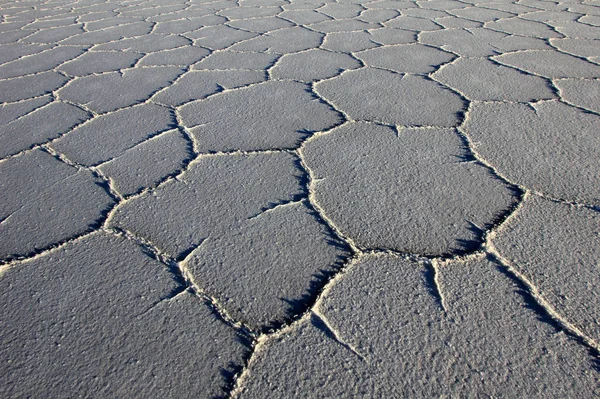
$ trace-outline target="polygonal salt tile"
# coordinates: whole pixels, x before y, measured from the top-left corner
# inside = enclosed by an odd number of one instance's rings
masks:
[[[437,24],[429,19],[406,16],[401,16],[387,22],[386,22],[385,26],[391,28],[397,28],[409,30],[422,32],[427,31],[437,31],[443,28]]]
[[[452,16],[446,16],[448,17],[436,18],[435,22],[441,25],[446,29],[459,28],[473,28],[482,27],[483,23],[466,19],[461,18]]]
[[[412,1],[392,0],[376,0],[366,3],[362,4],[368,9],[392,9],[401,10],[419,7],[416,3]]]
[[[539,398],[594,397],[599,395],[598,372],[594,368],[594,359],[583,346],[552,325],[540,320],[540,315],[530,308],[518,285],[501,271],[498,264],[481,259],[450,263],[439,268],[436,278],[440,292],[436,294],[431,270],[418,263],[392,256],[373,255],[363,257],[350,266],[346,274],[334,284],[319,302],[318,308],[284,334],[276,335],[262,345],[253,358],[245,379],[236,392],[239,398],[262,398],[267,390],[270,398],[308,397],[394,397],[398,398],[477,397],[483,393],[492,397],[534,397]],[[439,295],[443,295],[443,310]]]
[[[356,53],[356,56],[369,66],[384,68],[403,73],[429,73],[434,71],[442,64],[448,63],[457,56],[435,48],[418,44],[403,45],[387,46]]]
[[[232,8],[226,9],[218,12],[218,14],[232,20],[240,19],[261,17],[272,16],[278,15],[283,10],[279,7],[272,7],[250,6],[237,6]]]
[[[63,46],[59,46],[50,50],[18,59],[0,66],[0,78],[3,79],[36,73],[47,71],[53,69],[64,62],[77,57],[83,53],[85,49],[80,47]]]
[[[167,49],[171,49],[192,44],[191,43],[190,39],[175,35],[170,35],[168,36],[156,34],[149,34],[134,38],[128,38],[109,43],[101,44],[93,47],[93,51],[131,51],[145,53],[154,52]]]
[[[600,39],[600,26],[592,26],[577,22],[564,22],[556,26],[556,30],[563,34],[569,38],[594,39]]]
[[[563,204],[533,196],[528,198],[517,214],[497,235],[492,241],[500,253],[504,257],[538,289],[540,293],[560,315],[578,328],[594,341],[600,342],[600,289],[597,278],[600,254],[600,213],[591,209]]]
[[[129,17],[115,16],[115,13],[111,13],[111,17],[106,18],[102,18],[87,22],[85,25],[86,31],[90,32],[95,31],[100,31],[107,30],[107,28],[111,28],[126,25],[132,25],[136,26],[140,19]],[[135,36],[139,35],[134,34],[132,35],[128,35],[128,37]],[[113,31],[112,29],[108,29],[108,31]],[[144,35],[141,32],[139,36]],[[83,19],[86,16],[82,16]],[[119,40],[114,38],[113,40]],[[139,25],[140,27],[144,25]]]
[[[220,320],[209,304],[186,291],[174,297],[174,293],[181,288],[166,266],[149,257],[146,250],[128,239],[102,234],[94,234],[31,261],[19,264],[5,272],[0,279],[0,309],[3,315],[0,325],[4,350],[0,355],[0,371],[3,376],[0,393],[4,397],[62,397],[66,394],[81,397],[91,394],[106,397],[154,396],[188,398],[226,395],[226,386],[232,382],[230,377],[238,371],[250,351],[248,339]],[[181,373],[194,377],[180,379]]]
[[[72,76],[82,76],[120,70],[121,69],[132,67],[143,55],[132,52],[98,52],[90,51],[75,59],[67,62],[59,66],[58,69]]]
[[[295,82],[284,82],[270,81],[250,87],[222,93],[205,100],[194,102],[181,107],[179,112],[183,124],[192,132],[198,143],[199,151],[204,152],[241,150],[245,151],[274,149],[295,148],[307,137],[314,132],[328,129],[340,123],[341,116],[329,106],[316,98],[307,85]]]
[[[506,65],[511,66],[539,75],[550,78],[570,78],[568,77],[587,78],[600,77],[600,66],[573,56],[555,51],[523,51],[494,56],[494,60]]]
[[[134,23],[111,27],[104,29],[82,33],[68,38],[60,42],[60,44],[71,45],[95,45],[100,43],[104,43],[130,37],[145,35],[151,32],[152,25],[148,22],[136,22]]]
[[[371,40],[384,45],[409,44],[417,42],[417,33],[410,31],[401,29],[389,28],[381,28],[379,29],[373,29],[369,31],[370,37],[371,35]]]
[[[32,33],[29,31],[15,30],[13,31],[5,32],[0,35],[0,44],[11,44],[16,42],[26,37]]]
[[[7,16],[6,21],[3,21],[2,24],[7,26],[3,28],[3,32],[12,30],[19,29],[27,24],[35,21],[35,17],[33,20],[28,20],[29,18],[24,18],[21,22],[19,19],[18,13],[27,14],[26,11],[30,11],[31,7],[24,5],[19,6],[14,3],[12,4],[3,4],[2,9],[4,14]]]
[[[448,10],[459,9],[467,7],[467,5],[465,2],[454,0],[425,0],[423,1],[418,1],[416,2],[420,8],[427,9],[442,10],[446,11]]]
[[[10,62],[26,56],[28,56],[39,53],[45,50],[50,49],[49,45],[34,44],[20,43],[12,43],[8,44],[4,44],[0,45],[0,64],[2,64]]]
[[[188,45],[179,48],[163,50],[148,54],[136,65],[143,66],[159,66],[176,65],[187,66],[199,61],[208,55],[211,52],[205,48]]]
[[[277,17],[270,16],[268,17],[262,17],[249,19],[237,20],[229,22],[228,23],[229,26],[248,31],[260,33],[265,33],[276,30],[284,28],[289,28],[294,26],[296,24]]]
[[[380,28],[381,26],[378,24],[361,21],[357,19],[346,19],[342,20],[336,20],[326,21],[310,24],[310,28],[320,32],[326,33],[339,32],[360,31],[364,31],[368,29]]]
[[[114,201],[102,186],[102,182],[86,170],[81,170],[67,165],[41,150],[37,150],[0,162],[0,191],[4,194],[0,210],[0,259],[30,255],[51,246],[89,231],[97,226]]]
[[[479,7],[468,7],[460,9],[449,10],[448,13],[458,17],[472,20],[482,22],[490,22],[495,20],[513,17],[515,16],[515,14],[503,11]]]
[[[317,47],[321,44],[324,34],[315,32],[302,27],[293,27],[270,32],[258,37],[233,45],[230,50],[239,51],[247,51],[264,52],[278,54],[292,53]]]
[[[202,99],[226,89],[232,89],[268,80],[265,71],[237,70],[202,70],[200,71],[190,71],[178,79],[174,84],[153,96],[153,100],[159,103],[174,106],[178,106],[194,100]]]
[[[573,12],[584,14],[595,15],[600,15],[600,7],[597,6],[589,3],[584,4],[580,3],[570,3],[572,4],[568,4],[568,11]],[[560,4],[563,6],[566,4],[562,3]]]
[[[226,234],[228,230],[251,217],[277,204],[293,201],[306,194],[300,180],[302,175],[297,167],[298,158],[285,152],[264,154],[224,156],[205,156],[192,163],[184,174],[154,190],[126,203],[115,212],[111,224],[130,231],[136,235],[144,238],[175,258],[182,259],[212,234]]]
[[[597,56],[600,52],[600,40],[588,39],[574,39],[567,38],[563,39],[559,39],[551,40],[552,45],[556,46],[559,50],[579,56],[584,57],[592,57]]]
[[[75,25],[65,26],[53,28],[42,29],[31,35],[26,38],[23,42],[36,43],[55,43],[73,36],[83,33],[84,31],[81,24],[77,24]]]
[[[514,202],[510,188],[493,176],[481,165],[463,161],[469,156],[456,131],[449,129],[402,129],[397,132],[392,128],[366,123],[351,123],[309,140],[302,150],[307,164],[314,173],[314,198],[335,225],[358,245],[365,248],[387,248],[412,253],[440,255],[471,250],[480,243],[480,232],[472,227],[489,228]]]
[[[194,45],[206,47],[214,50],[227,48],[238,42],[241,42],[258,36],[258,33],[244,31],[223,25],[205,27],[196,31],[186,34],[186,36],[194,40]]]
[[[90,114],[72,105],[60,102],[54,102],[50,104],[35,110],[27,115],[9,123],[0,126],[0,138],[3,144],[0,150],[0,158],[13,154],[58,137],[89,118]]]
[[[80,15],[76,18],[82,23],[87,23],[86,28],[89,23],[97,21],[101,21],[112,18],[116,17],[117,15],[116,11],[107,10],[101,11],[103,10],[95,10],[93,5],[90,10],[88,7],[74,8],[79,13],[86,14],[84,15]]]
[[[105,176],[110,178],[114,188],[121,194],[125,196],[135,194],[148,187],[154,186],[168,176],[180,171],[187,161],[191,159],[193,150],[186,136],[177,130],[171,130],[150,139],[126,151],[120,156],[106,163],[102,164],[99,168]]]
[[[187,6],[180,4],[178,5],[173,5],[150,7],[150,8],[142,6],[135,9],[131,8],[120,11],[120,15],[127,16],[132,16],[142,18],[144,18],[161,15],[161,14],[179,11]]]
[[[600,122],[600,116],[585,112],[557,101],[535,104],[478,104],[474,105],[463,128],[475,144],[475,150],[509,180],[557,198],[600,204],[600,186],[597,179],[600,174],[600,146],[598,126]]]
[[[341,109],[354,119],[380,122],[404,126],[432,126],[451,127],[460,123],[461,113],[467,105],[459,96],[435,82],[420,76],[404,75],[382,70],[370,68],[365,68],[357,71],[348,71],[335,78],[317,83],[314,87],[318,93]]]
[[[542,22],[549,21],[574,21],[580,18],[583,14],[578,14],[565,11],[537,11],[533,12],[530,12],[519,16],[520,18],[529,20]]]
[[[283,6],[288,6],[289,2],[285,0],[239,0],[239,4],[236,0],[229,0],[230,4],[229,7],[219,7],[220,9],[227,8],[241,7],[245,8],[256,7],[279,7],[283,8]],[[225,0],[220,0],[220,3],[225,4]]]
[[[491,9],[510,12],[519,15],[524,14],[530,12],[543,10],[549,6],[549,8],[559,10],[566,10],[566,7],[563,3],[562,5],[555,3],[543,0],[520,0],[517,2],[509,2],[505,1],[490,3],[481,6]]]
[[[192,69],[199,70],[228,70],[232,69],[253,70],[265,70],[272,66],[279,57],[278,55],[265,53],[245,52],[223,51],[213,52],[213,53],[201,61],[193,65]]]
[[[318,11],[335,19],[339,19],[354,18],[358,16],[365,9],[358,4],[351,4],[329,3],[324,6],[319,8]]]
[[[470,30],[464,29],[451,29],[435,32],[424,32],[419,35],[419,39],[420,43],[437,46],[465,57],[484,57],[497,54],[497,50],[487,41],[483,40]],[[498,32],[493,33],[500,38],[507,36]]]
[[[45,96],[37,97],[32,99],[20,101],[15,103],[3,104],[0,107],[0,125],[6,125],[45,105],[53,101],[49,94]]]
[[[562,2],[558,2],[541,0],[519,0],[519,5],[523,7],[528,7],[532,8],[536,10],[557,11],[566,11],[571,6],[568,1]]]
[[[600,80],[568,79],[561,79],[554,82],[560,91],[560,95],[562,99],[574,105],[600,113]]]
[[[372,10],[368,10],[364,11],[360,14],[359,19],[366,22],[377,23],[381,23],[387,21],[400,15],[400,11],[389,9],[376,9]]]
[[[548,44],[548,40],[538,38],[514,35],[507,35],[496,41],[490,41],[498,50],[501,53],[520,50],[549,50],[553,48]],[[493,31],[482,28],[488,34]],[[481,36],[486,36],[485,34]]]
[[[191,20],[195,19],[206,18],[206,26],[213,24],[216,21],[222,21],[221,17],[215,14],[216,11],[205,8],[199,4],[197,5],[192,5],[183,10],[178,11],[171,13],[152,16],[146,19],[153,22],[178,22]],[[177,29],[176,25],[172,25],[176,31]]]
[[[415,17],[422,18],[430,19],[435,20],[433,19],[449,16],[445,11],[429,9],[419,8],[414,8],[402,11],[402,15],[405,16]]]
[[[538,22],[524,20],[520,18],[511,18],[507,19],[503,19],[498,21],[487,22],[484,27],[500,31],[512,35],[518,35],[529,36],[546,39],[553,38],[559,38],[563,36],[554,30],[546,24]]]
[[[331,20],[331,18],[325,15],[321,14],[316,11],[311,9],[312,10],[287,10],[279,14],[280,17],[291,21],[300,25],[304,25],[329,20]]]
[[[230,8],[239,7],[243,7],[247,5],[235,2],[237,1],[231,0],[216,0],[218,1],[207,3],[200,3],[195,5],[195,10],[199,11],[203,11],[208,10],[212,13]]]
[[[500,53],[504,51],[511,51],[527,49],[549,49],[550,47],[544,40],[536,38],[515,36],[482,28],[472,28],[468,29],[453,29],[436,32],[424,32],[419,35],[420,43],[433,45],[441,47],[447,51],[451,51],[465,57],[486,57]]]
[[[337,33],[328,33],[325,37],[323,42],[320,47],[324,49],[341,52],[353,52],[365,50],[371,48],[378,47],[378,44],[373,41],[373,37],[367,32],[339,32]]]
[[[600,26],[600,15],[584,15],[586,16],[581,16],[578,20],[579,22],[584,23],[588,25]],[[575,16],[579,16],[582,14],[571,14]]]
[[[39,29],[52,28],[64,26],[75,25],[77,22],[75,17],[68,17],[66,18],[58,18],[54,19],[54,18],[39,20],[24,26],[25,29],[30,29],[34,30]]]
[[[30,22],[24,21],[16,21],[10,22],[2,21],[4,22],[0,22],[0,33],[7,33],[17,31],[29,24],[35,22],[35,21]],[[4,15],[8,16],[8,9],[4,7],[2,7],[2,8]]]
[[[329,230],[302,201],[277,207],[240,222],[226,230],[212,232],[185,262],[185,267],[199,285],[226,307],[236,320],[242,320],[254,328],[264,330],[291,319],[305,311],[320,287],[339,266],[343,258],[349,255],[348,248],[332,236]]]
[[[526,102],[544,99],[551,99],[555,97],[549,81],[543,78],[526,74],[511,68],[502,66],[486,59],[461,58],[450,64],[445,66],[436,72],[432,77],[436,80],[459,91],[471,100],[488,101],[505,101]]]
[[[14,102],[34,97],[38,97],[50,93],[64,85],[69,79],[57,72],[51,71],[27,76],[8,79],[4,80],[0,80],[0,102]]]
[[[59,98],[81,104],[99,113],[107,112],[134,105],[145,101],[154,93],[168,85],[183,73],[183,69],[176,67],[146,67],[130,69],[120,72],[112,72],[78,78],[72,81],[58,92]]]
[[[283,6],[289,4],[289,2],[285,0],[238,0],[240,1],[239,5],[246,6],[261,6],[268,7],[279,6]],[[234,1],[232,1],[232,6],[237,6],[238,4]]]
[[[52,148],[64,154],[72,161],[89,166],[95,165],[116,157],[137,144],[146,140],[162,131],[168,130],[176,125],[176,119],[173,111],[154,104],[143,104],[97,117],[71,131],[71,132],[55,141],[51,144]]]
[[[347,54],[326,51],[321,49],[313,49],[309,51],[292,54],[284,55],[270,71],[273,78],[280,79],[290,79],[308,82],[329,78],[337,75],[343,71],[349,69],[355,69],[361,67],[361,63]]]
[[[167,13],[151,16],[144,19],[153,22],[184,22],[189,20],[202,18],[206,18],[206,26],[213,24],[220,24],[223,18],[215,14],[216,10],[210,10],[199,4],[195,5],[190,5],[183,10],[179,10],[171,13]],[[174,27],[175,32],[172,33],[177,33],[177,27]]]
[[[304,1],[296,2],[284,5],[281,7],[285,10],[312,10],[321,6],[325,5],[322,1],[318,0],[302,0]]]
[[[165,22],[160,22],[153,28],[153,33],[160,34],[180,34],[196,30],[208,26],[212,26],[221,24],[227,21],[227,19],[223,17],[215,15],[208,15],[196,18],[190,18],[182,20],[169,21]]]

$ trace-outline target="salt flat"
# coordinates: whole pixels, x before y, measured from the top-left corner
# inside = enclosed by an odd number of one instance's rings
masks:
[[[0,398],[411,398],[416,397],[589,398],[600,396],[600,0],[474,0],[240,0],[0,1]]]

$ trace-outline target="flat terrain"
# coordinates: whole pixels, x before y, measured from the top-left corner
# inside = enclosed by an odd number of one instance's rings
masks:
[[[232,0],[0,1],[0,398],[600,398],[600,1],[466,0]]]

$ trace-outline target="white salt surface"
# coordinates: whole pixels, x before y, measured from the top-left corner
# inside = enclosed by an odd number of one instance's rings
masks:
[[[419,397],[600,398],[600,284],[598,264],[600,241],[600,3],[595,0],[544,1],[382,0],[362,1],[250,0],[0,1],[0,397],[213,398],[340,398]]]

